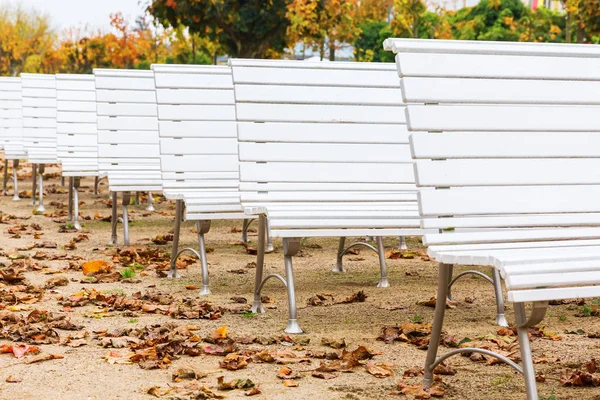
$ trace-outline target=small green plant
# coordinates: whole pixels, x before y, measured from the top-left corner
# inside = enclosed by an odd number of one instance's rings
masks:
[[[498,386],[503,385],[509,382],[512,378],[512,376],[508,375],[502,375],[492,380],[491,384],[494,386]]]
[[[130,319],[129,318],[128,323],[137,323],[138,321],[138,319],[134,319],[136,318],[132,319]]]
[[[245,318],[251,319],[252,318],[256,315],[250,311],[245,311],[240,314]]]
[[[124,279],[132,278],[135,277],[136,273],[134,269],[130,267],[127,267],[121,271],[121,277]]]
[[[581,308],[581,312],[584,316],[589,317],[592,315],[592,309],[591,307],[587,305],[583,305]]]
[[[562,314],[558,316],[558,319],[562,322],[568,321],[567,320],[567,316],[563,314]]]
[[[554,391],[550,396],[546,397],[539,396],[539,400],[557,400],[556,395],[555,397]]]
[[[414,316],[410,318],[410,321],[414,323],[419,323],[423,322],[424,318],[419,314],[415,314]]]
[[[144,270],[145,268],[144,266],[136,262],[133,263],[128,266],[136,270]]]

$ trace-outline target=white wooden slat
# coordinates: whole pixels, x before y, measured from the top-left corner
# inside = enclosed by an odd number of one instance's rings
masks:
[[[22,114],[24,118],[26,117],[41,118],[56,119],[56,115],[57,113],[56,108],[40,108],[24,107]]]
[[[4,99],[0,100],[0,109],[4,109],[19,110],[22,108],[22,101],[20,97],[20,95],[17,95],[18,98],[14,99]],[[7,97],[9,96],[5,96],[3,97]]]
[[[231,86],[231,90],[215,89],[176,89],[172,88],[168,89],[157,89],[156,94],[157,104],[201,104],[214,105],[218,104],[223,105],[233,105],[235,102],[233,87]]]
[[[152,131],[158,131],[158,120],[154,117],[116,117],[98,116],[97,121],[99,130],[114,130],[137,131],[141,130]]]
[[[233,191],[238,192],[238,184],[236,179],[226,180],[201,180],[197,179],[181,180],[169,180],[165,179],[165,175],[163,172],[163,185],[173,190],[179,189],[178,191],[183,194],[185,192],[193,196],[197,189],[202,189],[202,192],[218,189],[223,190],[227,189]]]
[[[237,129],[235,121],[160,121],[159,124],[161,137],[188,137],[219,138],[237,138]]]
[[[97,136],[97,127],[96,123],[74,123],[57,121],[57,132],[60,134],[71,134],[88,135],[92,135]]]
[[[216,89],[231,89],[233,86],[231,75],[227,74],[191,74],[157,73],[155,77],[156,85],[157,88],[170,88],[174,87],[181,88]]]
[[[195,180],[199,181],[204,180],[210,180],[221,181],[230,180],[239,181],[239,173],[237,169],[234,171],[215,171],[211,172],[207,171],[200,172],[180,171],[170,172],[162,171],[163,179],[175,181],[183,181],[187,179]],[[237,182],[236,185],[237,188]]]
[[[115,104],[99,103],[97,105],[97,112],[98,116],[139,117],[156,117],[157,113],[156,104],[142,104],[120,103]]]
[[[124,103],[135,103],[156,104],[156,96],[154,91],[146,90],[142,91],[138,90],[112,90],[98,89],[96,92],[96,99],[98,102],[117,103],[115,102]]]
[[[115,131],[107,130],[98,130],[98,142],[106,144],[114,143],[133,144],[156,144],[158,140],[158,131],[151,131],[129,130],[125,132],[114,130]]]
[[[483,243],[467,244],[433,245],[428,247],[428,252],[438,253],[469,254],[469,252],[482,250],[491,251],[505,249],[513,250],[518,249],[538,249],[558,247],[576,247],[580,248],[588,246],[596,246],[600,245],[600,240],[596,240],[584,239],[586,240],[550,241],[526,242]],[[509,267],[507,266],[502,266],[503,270]]]
[[[48,108],[55,109],[56,107],[56,98],[54,97],[49,98],[29,97],[24,97],[22,100],[22,107],[44,108]]]
[[[288,191],[329,191],[333,190],[348,191],[405,191],[416,192],[417,188],[415,184],[381,183],[341,183],[337,184],[313,182],[309,183],[299,183],[295,182],[291,183],[279,182],[240,182],[240,190],[247,191],[275,191],[279,190]]]
[[[326,69],[317,70],[309,68],[282,68],[277,61],[272,61],[272,67],[249,67],[237,66],[236,60],[232,60],[233,79],[235,84],[260,84],[283,85],[314,86],[331,86],[382,87],[399,88],[399,81],[397,75],[394,70],[385,71],[377,70]]]
[[[87,123],[96,124],[97,120],[97,116],[95,113],[72,111],[58,111],[57,115],[57,119],[63,123]]]
[[[22,92],[24,101],[27,98],[51,99],[56,99],[56,89],[52,88],[46,88],[28,87],[24,87]]]
[[[584,226],[600,225],[600,213],[574,213],[570,214],[548,214],[539,215],[533,214],[519,215],[478,216],[443,218],[425,218],[422,222],[422,227],[430,229],[480,228],[492,227],[499,228],[521,227]]]
[[[43,128],[52,128],[54,131],[56,127],[56,118],[43,118],[27,117],[23,117],[22,121],[23,127],[29,129],[28,133],[34,134],[30,129]]]
[[[519,265],[511,265],[502,267],[501,272],[502,276],[510,277],[527,276],[531,277],[543,274],[553,274],[562,273],[564,274],[577,272],[596,271],[600,271],[600,260],[586,260],[584,261],[575,261],[556,263],[551,262],[547,263]]]
[[[597,158],[593,159],[499,159],[445,160],[436,161],[426,160],[419,160],[416,164],[416,181],[419,186],[449,187],[460,186],[545,185],[564,185],[600,184],[600,149],[598,149]]]
[[[95,90],[89,91],[79,91],[71,90],[67,91],[61,90],[57,90],[57,101],[69,101],[86,102],[90,102],[95,104],[96,99],[96,95]]]
[[[158,105],[158,115],[161,120],[201,120],[230,121],[235,119],[235,107],[232,105]]]
[[[433,245],[456,243],[468,244],[481,243],[526,242],[556,240],[600,239],[600,228],[592,227],[580,227],[582,228],[556,229],[534,229],[512,230],[506,230],[467,232],[448,232],[441,234],[426,235],[424,238],[424,244]]]
[[[67,134],[59,134],[57,140],[57,146],[77,146],[97,148],[97,136],[93,135]]]
[[[153,91],[155,90],[154,81],[151,77],[130,77],[100,76],[96,75],[95,83],[96,89],[121,90],[138,90]]]
[[[239,153],[240,161],[294,162],[347,163],[409,163],[413,164],[408,145],[376,144],[336,144],[280,143],[246,143],[242,142],[239,146]]]
[[[237,155],[237,150],[238,142],[233,138],[211,138],[207,139],[203,138],[187,138],[183,139],[165,138],[160,139],[160,148],[161,154],[168,155],[186,154],[207,155],[213,154],[216,155]]]
[[[600,131],[600,120],[596,117],[600,112],[600,107],[594,106],[529,106],[487,105],[408,105],[407,110],[409,125],[413,131],[518,131],[576,132]]]
[[[264,204],[270,202],[288,202],[292,203],[317,202],[334,202],[338,203],[347,202],[414,202],[416,197],[414,193],[391,192],[386,193],[360,192],[341,193],[337,192],[323,192],[241,192],[242,204],[253,203]]]
[[[418,159],[435,158],[439,159],[462,158],[558,158],[597,157],[600,153],[600,135],[594,132],[566,132],[560,133],[550,132],[445,132],[440,134],[418,133],[412,133],[410,139],[413,156]]]
[[[554,56],[584,58],[598,56],[599,50],[582,44],[545,43],[533,42],[535,43],[522,42],[492,41],[475,41],[471,40],[451,41],[389,38],[384,41],[384,48],[399,53],[415,52],[422,53],[477,54],[508,55],[545,56],[552,55]]]
[[[235,89],[236,102],[243,102],[285,103],[302,104],[323,104],[378,105],[394,105],[403,106],[402,93],[398,88],[372,88],[350,87],[306,86],[262,85],[250,85],[238,84]]]
[[[56,84],[55,75],[43,74],[36,74],[24,73],[20,75],[22,79],[21,83],[23,89],[28,88],[26,89],[33,88],[56,89]]]
[[[258,122],[262,121],[277,122],[309,122],[338,123],[343,122],[356,123],[387,124],[394,123],[401,124],[406,122],[405,113],[405,108],[402,106],[368,106],[346,105],[342,107],[331,105],[315,105],[303,104],[299,105],[289,104],[268,104],[246,103],[237,103],[236,108],[238,121],[249,121]]]
[[[9,129],[16,128],[20,128],[22,125],[22,119],[20,118],[16,118],[12,119],[0,119],[0,128],[11,128]]]
[[[600,104],[600,76],[598,81],[557,81],[513,79],[485,79],[404,77],[402,81],[402,93],[406,102],[415,103],[477,103],[510,104],[584,104],[596,105]]]
[[[240,169],[240,181],[287,182],[341,182],[406,183],[414,182],[413,166],[409,164],[371,163],[356,164],[352,163],[328,163],[308,162],[302,163],[282,162],[262,163],[242,162]]]
[[[341,236],[350,237],[361,237],[368,236],[372,237],[383,236],[417,236],[422,235],[423,231],[419,229],[409,228],[394,229],[390,228],[383,229],[371,228],[333,228],[325,229],[280,229],[271,231],[271,236],[277,238],[324,237],[337,237]]]
[[[392,216],[387,218],[373,219],[326,219],[328,218],[314,219],[305,218],[297,219],[287,219],[271,218],[270,223],[271,229],[301,229],[346,228],[410,228],[417,229],[419,226],[417,219],[401,218],[394,219]]]
[[[596,201],[600,195],[600,186],[594,185],[585,185],[581,186],[534,186],[514,187],[458,188],[436,190],[432,189],[423,189],[419,191],[419,202],[422,216],[473,215],[506,214],[581,213],[600,212],[600,202]]]
[[[238,168],[238,164],[237,155],[201,155],[186,157],[181,157],[170,155],[163,155],[161,158],[161,166],[163,171],[168,172],[188,171],[205,172],[232,171],[236,171]]]
[[[387,195],[390,201],[379,201],[371,203],[367,203],[359,199],[352,201],[335,202],[335,200],[329,201],[308,201],[286,202],[277,203],[273,202],[263,202],[262,206],[272,212],[287,212],[300,210],[308,212],[324,212],[331,213],[338,212],[355,211],[360,210],[361,212],[374,211],[380,211],[388,213],[402,211],[410,211],[418,214],[414,195],[409,198],[402,200],[397,197],[391,198]],[[255,203],[253,206],[257,206]]]
[[[70,74],[64,78],[66,79],[61,78],[60,75],[57,75],[56,85],[56,89],[60,91],[76,91],[93,92],[95,89],[95,81],[93,75],[89,75],[84,78],[86,79],[74,79],[73,75]]]
[[[139,144],[133,144],[129,145],[125,144],[99,144],[98,149],[99,155],[102,157],[117,158],[126,156],[130,158],[137,158],[160,157],[157,146],[151,144],[147,145]]]
[[[528,302],[561,299],[592,298],[600,296],[600,286],[583,286],[581,287],[554,288],[530,290],[510,291],[508,293],[508,301],[515,302],[523,303]]]
[[[94,102],[62,100],[57,100],[57,111],[73,111],[91,113],[95,115],[97,110],[95,100]]]

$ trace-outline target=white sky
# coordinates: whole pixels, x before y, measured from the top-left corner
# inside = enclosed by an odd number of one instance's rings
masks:
[[[122,12],[126,19],[132,22],[139,16],[142,16],[147,0],[136,0],[0,0],[0,6],[10,5],[14,6],[19,4],[28,10],[33,9],[46,13],[50,16],[53,23],[53,27],[59,31],[72,27],[84,27],[86,24],[92,30],[101,29],[106,32],[109,29],[111,13]]]

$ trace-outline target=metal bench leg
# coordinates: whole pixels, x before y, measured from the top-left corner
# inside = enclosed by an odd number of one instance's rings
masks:
[[[434,378],[433,371],[435,367],[434,365],[436,361],[439,344],[441,336],[442,328],[446,307],[446,300],[448,292],[449,268],[449,264],[439,263],[439,269],[437,295],[434,316],[425,364],[423,384],[427,388],[432,385]]]
[[[452,290],[453,279],[453,275],[454,265],[450,265],[448,266],[449,272],[448,289],[447,296],[448,300],[453,301]]]
[[[93,194],[96,195],[98,195],[99,179],[99,178],[97,175],[94,180],[94,190]]]
[[[125,246],[129,246],[130,242],[129,238],[128,213],[128,206],[130,203],[130,192],[123,192],[122,202],[123,212],[123,217],[122,215],[123,222],[124,244]]]
[[[18,186],[18,176],[17,172],[18,172],[19,161],[20,160],[17,159],[13,160],[13,201],[18,201],[20,200]]]
[[[135,193],[135,200],[134,205],[140,205],[140,193],[141,192],[137,191]]]
[[[8,161],[6,158],[4,161],[3,181],[3,194],[5,197],[8,193],[7,191],[8,171]]]
[[[153,199],[152,192],[148,192],[148,200],[147,204],[146,211],[151,211],[151,212],[155,211],[155,209],[153,205]]]
[[[204,235],[210,230],[211,220],[205,220],[203,221],[197,221],[198,239],[199,245],[199,249],[202,273],[202,287],[199,294],[202,295],[207,295],[211,294],[209,287],[209,278],[207,258],[206,250],[205,241]]]
[[[252,220],[250,219],[244,219],[243,222],[242,234],[241,241],[244,243],[248,243],[248,228]]]
[[[254,294],[253,305],[251,309],[251,313],[264,313],[265,311],[262,305],[261,298],[261,290],[264,283],[263,277],[265,246],[265,235],[266,225],[263,221],[266,219],[264,215],[260,215],[259,220],[257,254]]]
[[[293,271],[292,257],[297,254],[300,248],[300,238],[285,238],[283,242],[284,252],[284,259],[286,278],[285,277],[288,297],[289,315],[288,323],[285,332],[291,334],[299,334],[303,332],[298,323],[297,316],[297,309]]]
[[[177,259],[179,242],[180,236],[180,230],[183,212],[183,200],[178,199],[176,202],[176,206],[174,228],[174,235],[172,247],[171,257],[170,270],[167,276],[169,278],[179,278],[180,276],[177,271],[177,267],[176,263]]]
[[[496,324],[503,327],[509,327],[508,321],[505,316],[505,308],[503,295],[502,290],[502,283],[500,275],[499,270],[493,267],[492,272],[492,277],[495,295],[497,311],[496,320]]]
[[[43,187],[43,174],[45,170],[45,165],[40,163],[39,167],[38,176],[38,189],[39,201],[38,206],[36,210],[36,212],[43,212],[46,210],[43,203],[43,198],[44,194]]]
[[[387,268],[385,258],[385,246],[384,248],[382,237],[378,236],[376,239],[377,246],[380,266],[380,279],[377,285],[378,288],[386,288],[390,286],[387,275]]]
[[[64,176],[61,176],[61,187],[65,187],[65,180]]]
[[[547,310],[548,302],[534,302],[530,316],[527,318],[525,308],[523,303],[514,303],[515,314],[515,318],[522,362],[522,369],[524,376],[528,400],[538,400],[538,396],[536,383],[536,379],[531,350],[528,332],[528,328],[536,325],[542,321]]]
[[[108,245],[117,245],[118,236],[117,235],[117,230],[118,216],[117,205],[118,199],[117,197],[118,193],[116,192],[112,192],[111,197],[112,195],[112,206],[111,229],[111,240]]]
[[[68,198],[68,220],[72,222],[73,220],[73,195],[74,177],[69,177]]]
[[[398,237],[399,245],[398,249],[401,250],[407,250],[407,246],[405,237],[404,236],[400,236]]]
[[[346,238],[344,237],[340,237],[338,247],[336,266],[332,269],[332,272],[343,272],[343,273],[347,272],[343,265],[343,260],[344,250]]]
[[[73,205],[73,225],[75,229],[79,230],[83,229],[79,223],[79,204],[78,191],[80,186],[80,182],[81,178],[79,177],[74,177],[72,182],[73,186],[73,197],[72,201]]]
[[[37,164],[32,164],[32,200],[30,204],[35,205],[36,200],[37,186]]]
[[[265,224],[266,232],[266,238],[267,242],[266,251],[267,253],[273,252],[274,248],[272,240],[270,233],[270,226],[269,219],[265,217],[264,226]]]

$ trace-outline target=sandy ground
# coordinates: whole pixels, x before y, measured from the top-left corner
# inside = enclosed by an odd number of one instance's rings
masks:
[[[0,354],[0,399],[148,399],[147,389],[153,386],[183,385],[171,382],[171,374],[184,365],[209,374],[200,383],[229,399],[246,398],[243,390],[217,391],[217,376],[224,376],[226,381],[236,378],[249,378],[262,389],[257,399],[382,399],[411,397],[393,394],[407,369],[422,367],[426,352],[408,343],[396,342],[389,344],[376,340],[384,326],[392,326],[409,321],[431,322],[434,309],[416,304],[435,295],[437,267],[435,263],[421,258],[388,260],[390,289],[375,288],[378,277],[377,256],[367,251],[346,257],[347,274],[332,273],[337,245],[336,239],[310,239],[294,262],[300,322],[306,333],[300,337],[311,341],[302,348],[293,348],[297,352],[331,350],[321,345],[322,338],[345,339],[350,350],[362,345],[379,353],[373,361],[393,363],[394,377],[379,378],[372,376],[362,367],[328,380],[318,379],[303,371],[298,387],[285,387],[277,375],[281,365],[251,362],[247,368],[231,371],[220,369],[219,364],[223,357],[207,355],[179,357],[168,369],[145,370],[134,364],[109,364],[102,358],[108,350],[99,346],[92,332],[104,329],[139,327],[161,324],[198,325],[201,338],[221,326],[227,326],[231,336],[266,336],[281,335],[287,319],[286,293],[281,284],[273,279],[262,293],[275,299],[265,314],[253,316],[230,312],[215,320],[177,320],[154,314],[113,312],[101,314],[102,318],[89,318],[93,305],[66,310],[58,303],[57,296],[69,296],[83,288],[128,294],[147,290],[149,286],[179,296],[199,297],[196,291],[185,289],[189,285],[200,285],[201,275],[198,263],[184,270],[185,278],[173,280],[157,277],[153,271],[137,275],[138,283],[87,284],[78,282],[84,277],[80,271],[70,270],[51,275],[38,271],[24,273],[30,284],[41,285],[52,277],[65,276],[70,284],[46,292],[41,302],[27,305],[28,309],[43,309],[67,316],[90,333],[85,346],[74,348],[62,345],[40,345],[43,354],[59,354],[65,358],[30,364],[22,363],[32,356],[17,359],[11,354]],[[552,306],[544,322],[545,332],[556,332],[560,340],[533,339],[534,357],[549,360],[535,366],[547,379],[538,385],[541,399],[600,399],[600,388],[565,387],[558,381],[568,368],[578,368],[594,357],[600,359],[600,339],[589,339],[587,333],[600,331],[600,317],[576,317],[583,307],[575,305]],[[18,253],[30,256],[40,249],[17,250],[44,241],[58,242],[58,249],[42,249],[50,253],[76,255],[89,259],[112,260],[106,252],[111,223],[93,220],[82,221],[89,240],[78,243],[75,250],[66,251],[61,248],[80,233],[58,233],[61,218],[33,215],[30,198],[13,203],[12,196],[0,197],[0,212],[26,218],[0,225],[1,264],[11,265],[8,255]],[[255,271],[245,267],[256,258],[234,243],[240,240],[240,233],[232,233],[232,227],[241,227],[241,221],[221,221],[214,223],[207,237],[207,245],[214,250],[209,256],[212,295],[202,298],[216,305],[233,306],[231,296],[241,296],[251,302]],[[455,376],[442,376],[446,399],[525,399],[523,378],[506,366],[477,363],[459,355],[448,362],[457,372]],[[445,331],[457,340],[495,334],[493,288],[483,280],[466,278],[453,289],[457,307],[447,312]],[[148,239],[169,233],[173,223],[174,203],[164,202],[156,205],[157,212],[144,216],[144,206],[131,206],[133,222],[130,229],[132,244],[155,246]],[[94,180],[87,178],[81,182],[81,216],[108,216],[106,183],[102,182],[100,195],[94,196],[91,189]],[[365,302],[318,307],[307,305],[307,300],[316,294],[332,294],[337,301],[350,296],[362,289],[368,296]],[[43,234],[39,240],[28,234],[13,239],[7,230],[13,224],[40,224]],[[275,251],[266,258],[267,271],[283,273],[282,242],[275,241]],[[182,228],[181,246],[196,246],[193,222],[185,222]],[[45,201],[49,213],[58,212],[56,207],[68,201],[65,193],[46,195]],[[54,270],[67,267],[68,260],[39,261]],[[56,177],[46,181],[45,190],[61,192],[60,180]],[[253,345],[239,347],[277,350],[290,349],[282,345]],[[320,364],[314,358],[310,364],[291,366],[296,370],[311,370]],[[417,238],[409,238],[410,249],[423,251]],[[20,190],[30,190],[30,179],[20,181]],[[388,248],[397,246],[393,237],[384,240]],[[234,274],[229,270],[248,269],[247,274]],[[15,383],[4,382],[9,376],[21,382]],[[567,334],[581,328],[586,334]],[[513,314],[510,308],[506,317],[513,322]],[[62,338],[73,332],[58,331]],[[406,379],[413,385],[421,378]],[[159,247],[170,251],[170,244]],[[26,316],[29,311],[14,311]],[[255,232],[249,239],[256,241]],[[26,166],[20,172],[27,174]]]

